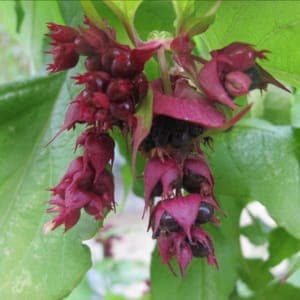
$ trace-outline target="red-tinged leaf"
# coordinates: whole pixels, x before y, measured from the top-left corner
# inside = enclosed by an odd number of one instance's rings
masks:
[[[181,97],[177,96],[171,96],[163,94],[160,90],[158,82],[153,83],[154,91],[154,97],[153,110],[155,114],[168,116],[176,119],[183,120],[204,126],[208,128],[217,128],[222,126],[225,122],[225,117],[221,112],[217,110],[213,103],[197,92],[190,87],[188,87],[181,91]]]
[[[132,152],[132,167],[133,177],[135,177],[135,166],[137,154],[138,149],[141,143],[148,134],[150,131],[152,123],[153,109],[153,94],[151,89],[149,89],[147,95],[147,96],[142,102],[135,115],[135,125],[133,129]]]
[[[145,63],[152,57],[161,46],[162,43],[160,41],[156,41],[154,40],[147,43],[145,43],[141,46],[132,50],[130,55],[132,60],[141,72],[143,71]]]

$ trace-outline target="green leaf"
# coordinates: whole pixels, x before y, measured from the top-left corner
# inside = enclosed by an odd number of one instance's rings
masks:
[[[276,87],[269,84],[267,92],[261,93],[261,91],[257,90],[251,93],[250,101],[254,103],[251,113],[253,117],[260,118],[268,121],[276,125],[290,125],[292,116],[292,106],[294,95]]]
[[[18,33],[19,33],[23,22],[25,13],[24,12],[21,2],[21,0],[15,0],[15,10],[17,18],[16,31]]]
[[[249,260],[244,259],[242,262],[239,272],[239,274],[241,278],[247,285],[250,289],[254,291],[261,290],[265,289],[269,282],[273,281],[273,277],[272,275],[269,271],[264,261],[257,259],[247,259]]]
[[[252,218],[253,223],[247,226],[243,227],[242,227],[240,232],[250,240],[253,244],[257,245],[261,245],[267,242],[269,231],[270,233],[271,229],[269,226],[259,219],[254,217],[255,218]]]
[[[195,18],[188,18],[188,20],[186,23],[186,31],[188,35],[192,37],[192,36],[200,34],[206,31],[209,27],[209,26],[213,24],[215,20],[216,14],[221,2],[220,1],[216,1],[214,5],[207,11],[202,15],[196,15]]]
[[[21,1],[21,3],[25,13],[24,19],[20,33],[16,33],[15,29],[17,25],[17,17],[14,11],[14,1],[0,1],[0,16],[1,20],[8,31],[20,44],[22,46],[24,53],[29,61],[30,67],[31,75],[35,75],[45,69],[43,60],[44,56],[43,54],[45,38],[45,34],[48,30],[46,24],[48,22],[62,23],[63,22],[57,2],[46,0],[44,1]]]
[[[300,289],[285,283],[277,283],[275,284],[270,286],[265,289],[261,292],[256,294],[252,297],[246,299],[250,300],[263,300],[270,299],[274,300],[293,299],[298,299],[299,297]]]
[[[92,299],[93,295],[93,292],[91,287],[88,281],[86,275],[83,280],[72,290],[71,294],[70,294],[63,300],[83,300],[83,299],[87,300]]]
[[[134,27],[134,19],[136,11],[141,3],[141,1],[140,0],[136,1],[131,1],[107,0],[103,0],[103,1],[114,13],[119,19],[123,25],[132,43],[136,46],[138,46],[141,41]]]
[[[103,1],[83,0],[81,2],[81,4],[82,8],[87,16],[94,18],[93,22],[96,22],[101,29],[101,27],[105,29],[105,24],[101,21],[106,20],[108,25],[114,29],[116,30],[117,36],[117,41],[121,43],[125,43],[128,44],[129,40],[126,32],[123,25],[122,24],[118,18],[110,8],[106,5],[105,5]]]
[[[175,19],[175,14],[172,5],[171,1],[143,1],[139,7],[136,13],[135,20],[135,26],[137,31],[143,40],[147,39],[152,32],[164,32],[162,31],[173,32],[174,30],[173,23]]]
[[[74,1],[66,0],[57,0],[58,5],[65,23],[69,26],[77,26],[82,25],[84,18],[83,12],[81,8],[80,1],[78,0]]]
[[[176,18],[175,23],[177,29],[177,33],[179,33],[186,19],[190,17],[194,13],[195,7],[195,1],[180,1],[172,0],[172,3],[176,14]]]
[[[90,238],[100,226],[92,218],[83,216],[77,227],[64,234],[61,229],[46,236],[43,232],[43,224],[53,217],[45,213],[50,195],[47,189],[56,183],[73,157],[74,134],[62,134],[57,140],[47,147],[44,146],[56,132],[63,123],[64,113],[70,100],[69,88],[64,84],[65,73],[53,76],[39,78],[21,83],[14,83],[0,88],[0,159],[1,166],[0,173],[0,206],[1,224],[3,229],[0,240],[1,249],[0,264],[0,281],[1,299],[61,299],[69,293],[80,280],[90,265],[90,256],[88,248],[81,244],[81,240]]]
[[[259,49],[267,49],[273,52],[268,55],[269,60],[263,61],[260,63],[266,67],[271,74],[295,86],[300,86],[300,52],[298,46],[300,42],[300,21],[299,17],[300,1],[276,1],[276,5],[271,1],[224,1],[219,9],[216,21],[205,35],[211,49],[217,48],[221,48],[233,42],[238,41],[250,43],[254,45]]]
[[[229,217],[221,219],[221,224],[217,229],[210,226],[206,229],[211,235],[214,241],[216,251],[216,255],[219,263],[219,269],[209,266],[204,259],[194,259],[187,270],[186,278],[182,279],[179,275],[175,276],[169,270],[166,265],[163,265],[157,251],[152,254],[151,274],[152,284],[152,300],[180,300],[184,299],[195,300],[203,299],[208,300],[228,300],[229,296],[233,291],[237,277],[237,269],[240,258],[239,237],[238,221],[241,209],[239,202],[231,198],[218,195],[218,198]]]
[[[300,251],[300,240],[295,238],[292,236],[282,228],[276,228],[271,232],[269,240],[269,249],[268,247],[270,257],[269,258],[268,263],[270,266],[274,266],[281,262],[283,259],[291,257],[294,254]]]
[[[290,259],[289,263],[289,267],[286,273],[286,282],[300,288],[300,255],[299,253]]]
[[[300,90],[297,90],[294,95],[293,103],[291,111],[291,122],[294,128],[300,129]]]
[[[200,14],[198,9],[195,8],[202,5],[197,4],[196,1],[179,1],[173,0],[173,4],[177,17],[175,22],[176,26],[176,35],[188,35],[191,37],[198,34],[202,33],[207,30],[209,26],[213,23],[215,19],[216,13],[220,5],[220,1],[216,1],[206,12]]]
[[[216,190],[225,194],[244,201],[254,200],[258,200],[266,206],[271,215],[279,225],[283,227],[291,234],[298,238],[300,237],[300,219],[298,215],[300,208],[299,196],[300,194],[300,175],[299,156],[296,151],[297,147],[297,140],[291,127],[287,126],[275,126],[265,121],[253,119],[249,119],[241,122],[230,131],[216,136],[215,141],[215,151],[209,155],[211,164],[216,182]]]
[[[153,94],[151,89],[149,89],[146,98],[144,99],[143,100],[136,113],[135,112],[136,124],[133,132],[132,151],[132,169],[134,176],[132,177],[135,177],[135,169],[138,150],[139,147],[141,143],[148,134],[151,128],[152,123],[153,109]]]
[[[140,5],[142,1],[141,0],[131,1],[126,1],[114,0],[106,1],[104,0],[105,3],[114,11],[120,12],[122,14],[132,23],[133,23],[135,16],[136,11]]]
[[[85,15],[86,16],[98,27],[104,31],[106,31],[106,25],[101,16],[96,9],[92,0],[81,0],[81,3],[82,9]]]

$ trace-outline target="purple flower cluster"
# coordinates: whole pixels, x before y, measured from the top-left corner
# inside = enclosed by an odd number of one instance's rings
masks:
[[[75,145],[83,148],[83,155],[75,159],[58,185],[51,189],[52,197],[49,202],[52,207],[47,211],[58,213],[56,217],[46,225],[46,230],[53,229],[63,224],[66,231],[78,222],[82,208],[97,219],[103,219],[108,211],[115,208],[114,195],[114,183],[111,171],[114,155],[114,142],[107,132],[114,126],[126,132],[132,127],[135,110],[139,102],[146,96],[148,88],[148,82],[146,77],[143,73],[144,64],[155,52],[160,45],[156,43],[143,44],[143,47],[132,49],[126,45],[117,43],[115,39],[115,32],[107,27],[105,31],[96,27],[87,18],[86,23],[88,27],[77,30],[70,27],[50,23],[48,27],[50,31],[48,35],[52,40],[52,49],[48,52],[53,55],[54,62],[47,67],[50,72],[57,72],[74,67],[78,62],[80,56],[85,56],[86,73],[75,76],[76,84],[84,85],[84,88],[69,105],[63,126],[56,136],[64,130],[73,129],[77,123],[87,124],[87,128],[78,138]]]

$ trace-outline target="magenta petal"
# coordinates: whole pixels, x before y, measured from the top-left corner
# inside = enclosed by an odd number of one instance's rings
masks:
[[[177,197],[173,199],[164,200],[161,204],[162,206],[169,215],[171,215],[182,228],[186,234],[189,240],[192,241],[191,233],[190,231],[193,224],[194,224],[197,217],[198,211],[200,205],[201,199],[200,195],[196,194],[191,194],[184,197]]]
[[[198,76],[198,81],[200,86],[205,93],[211,100],[220,102],[228,106],[234,110],[236,106],[232,100],[228,95],[225,90],[222,83],[221,84],[218,68],[218,59],[214,58],[205,64],[201,70]]]
[[[266,59],[265,53],[270,51],[264,50],[260,51],[256,51],[251,44],[244,43],[240,42],[234,42],[224,48],[212,51],[211,53],[213,57],[217,57],[221,55],[227,57],[227,59],[231,61],[231,68],[227,71],[244,71],[254,65],[256,58]]]
[[[148,231],[152,223],[153,225],[153,234],[155,235],[157,232],[159,228],[161,218],[165,211],[161,204],[163,202],[159,202],[155,207],[150,216],[148,228]]]
[[[90,202],[86,204],[84,208],[87,213],[94,216],[96,220],[102,219],[104,216],[103,204],[100,198],[96,197],[94,197]]]
[[[212,241],[208,233],[202,229],[197,227],[193,227],[192,232],[192,236],[195,242],[199,242],[203,245],[206,246],[209,252],[207,258],[208,264],[218,266],[218,264],[214,253],[214,249]]]
[[[85,206],[87,203],[93,199],[98,198],[97,195],[94,194],[90,192],[78,189],[73,189],[75,190],[69,189],[67,189],[65,195],[65,203],[66,207],[68,207],[72,209],[79,209]]]
[[[194,174],[198,174],[206,178],[210,185],[213,187],[214,183],[213,178],[211,174],[211,172],[204,158],[200,157],[196,157],[198,158],[193,158],[185,160],[184,163],[184,168],[186,171],[190,171]]]
[[[210,128],[217,128],[223,125],[225,121],[224,115],[216,109],[212,103],[211,103],[201,95],[197,93],[197,97],[187,98],[189,97],[183,98],[165,95],[157,88],[157,82],[154,86],[154,104],[153,109],[155,114],[168,116],[176,119],[183,120],[204,126]]]
[[[154,55],[161,46],[161,42],[159,41],[151,41],[144,44],[141,47],[133,49],[130,53],[130,57],[131,59],[134,63],[136,67],[138,72],[142,72],[144,68],[144,64]]]
[[[92,130],[87,130],[77,139],[77,144],[84,146],[84,157],[83,155],[84,160],[85,168],[89,162],[94,169],[96,173],[95,177],[95,181],[98,179],[107,164],[114,159],[114,142],[110,136],[106,134],[98,134]]]
[[[148,161],[144,171],[145,195],[145,210],[148,208],[150,199],[151,199],[151,195],[156,185],[161,181],[163,188],[163,194],[166,195],[173,190],[172,184],[180,175],[180,171],[176,162],[176,161],[169,159],[162,162],[159,158],[155,158]]]
[[[177,239],[175,242],[176,252],[176,258],[180,269],[181,275],[184,279],[185,275],[185,272],[187,267],[191,261],[193,256],[192,253],[192,251],[189,245],[181,240]]]
[[[166,263],[173,274],[175,275],[175,273],[170,263],[173,256],[174,256],[175,252],[175,250],[173,238],[175,234],[174,233],[168,236],[163,235],[159,236],[158,241],[157,240],[159,252],[162,258],[163,263]]]
[[[67,212],[66,213],[63,218],[64,220],[63,222],[65,226],[64,230],[65,232],[71,228],[79,221],[80,215],[80,211],[79,209],[75,209]],[[55,228],[56,227],[52,228],[55,229]]]
[[[103,205],[106,208],[110,210],[115,209],[114,190],[114,183],[113,176],[109,171],[105,169],[94,183],[93,188],[93,192],[100,196],[101,196]]]
[[[95,49],[95,52],[102,54],[106,51],[111,44],[111,42],[106,33],[94,26],[92,26],[88,28],[82,28],[80,29],[80,33],[88,44]]]
[[[62,203],[59,208],[59,213],[51,222],[51,228],[49,229],[53,230],[57,228],[59,226],[63,224],[64,224],[65,228],[64,230],[65,232],[75,225],[78,221],[80,217],[80,209],[72,209],[66,208]],[[53,212],[55,211],[50,209],[48,212]],[[51,205],[51,200],[50,203]]]
[[[47,24],[48,29],[52,32],[49,34],[47,34],[50,38],[58,42],[63,43],[73,42],[78,35],[78,32],[74,29],[71,27],[63,25],[59,25],[51,22]]]
[[[170,46],[173,51],[182,55],[187,55],[191,53],[195,46],[195,44],[191,38],[187,35],[183,35],[185,36],[180,36],[176,38],[172,41]]]

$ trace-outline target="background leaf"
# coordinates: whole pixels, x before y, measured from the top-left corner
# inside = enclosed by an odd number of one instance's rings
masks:
[[[171,1],[160,1],[159,4],[155,1],[143,1],[137,10],[135,20],[135,25],[138,32],[142,39],[146,40],[150,33],[154,31],[162,31],[173,32],[174,28],[173,23],[175,19],[175,13]]]
[[[20,0],[15,0],[15,9],[17,20],[16,29],[17,33],[19,33],[24,19],[24,16],[25,14]]]
[[[54,184],[63,173],[72,158],[74,135],[70,134],[63,135],[49,146],[45,148],[46,144],[62,124],[64,112],[70,99],[70,94],[64,82],[65,73],[53,76],[31,80],[23,83],[7,85],[0,89],[0,155],[1,159],[0,182],[0,205],[1,225],[3,229],[0,240],[1,249],[0,264],[0,279],[1,298],[6,299],[59,299],[68,294],[79,281],[91,264],[88,247],[82,245],[81,241],[92,237],[99,226],[90,218],[83,218],[77,227],[64,235],[61,229],[45,237],[42,229],[43,225],[51,217],[45,213],[50,195],[46,189]]]
[[[57,0],[58,5],[61,13],[64,20],[64,23],[68,25],[69,26],[77,26],[82,25],[84,18],[83,12],[81,8],[80,1],[78,0]]]
[[[215,177],[217,192],[233,196],[246,202],[250,200],[258,200],[266,206],[271,215],[278,224],[283,227],[291,234],[298,238],[300,237],[298,211],[300,210],[300,204],[299,200],[300,190],[300,168],[297,154],[295,152],[297,141],[290,126],[276,126],[262,120],[250,119],[241,122],[230,131],[219,135],[215,137],[215,151],[210,153],[210,163],[213,168],[213,173]]]
[[[269,266],[274,266],[281,262],[283,259],[291,257],[294,254],[300,251],[300,240],[295,238],[283,229],[281,228],[276,228],[270,233],[269,244],[269,254],[270,256],[268,262]]]
[[[5,0],[0,2],[0,18],[7,31],[20,43],[29,61],[31,75],[35,75],[45,70],[45,65],[43,60],[44,56],[44,47],[46,39],[44,35],[47,31],[46,23],[49,22],[63,23],[59,8],[56,1],[44,0],[46,1],[22,1],[20,2],[23,8],[25,14],[23,24],[20,33],[16,33],[17,20],[17,16],[14,11],[14,6],[15,2]]]
[[[221,6],[218,11],[216,20],[209,30],[205,34],[210,49],[217,48],[221,48],[235,41],[240,41],[250,43],[254,45],[259,49],[267,49],[273,52],[268,55],[269,60],[260,63],[265,67],[275,76],[295,86],[300,86],[300,70],[298,66],[300,65],[300,50],[298,46],[300,42],[300,1],[278,1],[274,2],[268,1],[223,1]],[[201,0],[198,5],[202,5]]]

